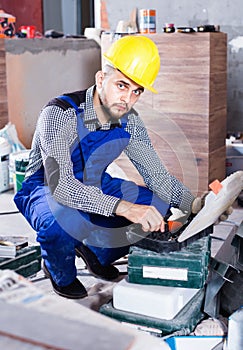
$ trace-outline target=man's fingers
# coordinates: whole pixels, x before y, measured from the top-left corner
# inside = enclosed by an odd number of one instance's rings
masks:
[[[229,215],[231,215],[233,211],[233,207],[231,206],[227,208],[224,213],[221,214],[219,218],[219,221],[225,221],[227,220]]]
[[[164,229],[164,220],[162,216],[157,210],[155,207],[151,206],[150,205],[141,218],[140,224],[141,222],[143,229],[145,232],[150,231],[152,231],[150,232],[161,230],[163,233]]]
[[[226,221],[228,219],[228,215],[223,213],[223,214],[220,215],[219,220],[220,221]]]
[[[163,220],[160,226],[160,231],[163,232],[165,231],[165,224],[164,220]]]
[[[148,217],[143,217],[141,221],[140,222],[144,231],[146,232],[151,231],[151,232],[161,230],[161,228],[164,232],[164,222],[163,218],[158,220],[158,218]]]
[[[200,197],[196,197],[193,201],[192,203],[192,207],[191,210],[193,214],[197,214],[202,208],[202,202]]]
[[[232,214],[233,212],[233,207],[231,206],[227,208],[225,212],[225,214],[229,215],[228,216]]]

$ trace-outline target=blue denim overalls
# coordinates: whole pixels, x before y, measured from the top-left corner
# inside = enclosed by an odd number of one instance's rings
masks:
[[[40,244],[43,258],[55,282],[60,286],[70,284],[75,278],[77,273],[75,265],[75,247],[84,242],[95,253],[101,264],[107,265],[128,253],[129,249],[129,243],[126,238],[126,227],[131,223],[123,217],[114,215],[109,217],[85,212],[65,206],[55,201],[44,179],[44,169],[43,167],[23,182],[21,190],[16,194],[14,199],[17,207],[37,233],[37,240]],[[147,188],[137,185],[133,182],[111,177],[106,171],[107,166],[120,155],[129,142],[131,136],[125,129],[128,117],[123,117],[121,127],[117,126],[109,130],[99,130],[91,132],[85,127],[82,112],[69,96],[61,96],[61,98],[69,102],[76,109],[79,141],[71,151],[71,156],[75,178],[87,185],[99,187],[105,194],[124,199],[133,203],[153,205],[160,211],[163,216],[167,213],[169,206]]]

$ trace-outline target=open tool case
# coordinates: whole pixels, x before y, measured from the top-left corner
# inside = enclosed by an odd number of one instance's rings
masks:
[[[135,224],[130,226],[126,234],[129,241],[134,246],[160,253],[167,253],[175,251],[179,251],[194,242],[201,238],[208,236],[213,232],[213,224],[207,227],[201,231],[181,242],[178,241],[178,239],[185,228],[192,220],[191,217],[184,226],[176,232],[170,232],[167,223],[165,226],[165,232],[155,232],[147,233],[142,230],[141,226]]]
[[[143,232],[140,226],[135,224],[131,225],[127,233],[127,237],[130,243],[141,248],[160,253],[168,253],[174,251],[179,251],[195,241],[208,235],[213,232],[213,225],[224,212],[227,209],[232,205],[241,192],[243,187],[243,171],[238,171],[225,178],[220,184],[220,189],[216,191],[210,191],[205,198],[205,202],[203,207],[195,217],[189,216],[186,223],[179,229],[175,232],[170,232],[168,223],[166,226],[165,232],[153,232],[149,233]]]

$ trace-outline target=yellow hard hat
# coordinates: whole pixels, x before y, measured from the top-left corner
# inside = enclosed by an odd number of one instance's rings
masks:
[[[160,68],[160,59],[157,47],[153,41],[147,37],[140,35],[127,35],[115,41],[104,55],[105,59],[112,64],[115,68],[119,69],[122,73],[135,82],[145,88],[155,93],[158,93],[152,86],[156,78]]]

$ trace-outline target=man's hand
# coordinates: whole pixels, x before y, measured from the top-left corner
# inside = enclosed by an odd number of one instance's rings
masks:
[[[147,232],[151,231],[151,232],[160,230],[163,233],[165,229],[165,225],[163,217],[154,206],[135,204],[122,200],[118,205],[116,209],[116,215],[125,217],[125,218],[134,223],[138,223],[142,225],[143,231]]]

